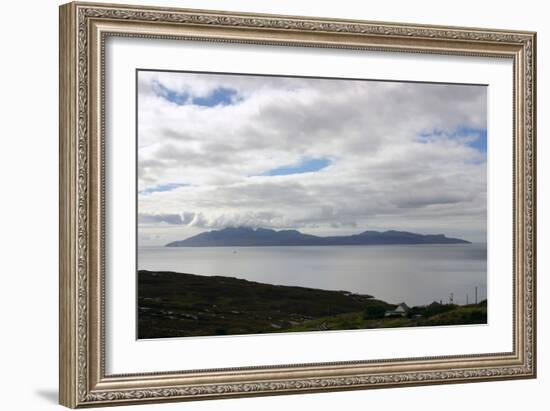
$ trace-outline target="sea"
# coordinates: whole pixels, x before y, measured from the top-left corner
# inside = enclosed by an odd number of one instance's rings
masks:
[[[222,247],[173,247],[151,246],[138,248],[138,268],[153,271],[169,271],[208,276],[224,276],[277,285],[297,286],[330,290],[339,290],[371,295],[387,302],[396,304],[404,302],[410,306],[428,304],[434,301],[446,303],[452,301],[457,304],[475,303],[476,294],[479,302],[487,296],[487,248],[485,242],[472,244],[331,246]]]

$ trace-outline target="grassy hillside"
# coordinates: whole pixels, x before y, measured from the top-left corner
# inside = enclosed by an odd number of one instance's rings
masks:
[[[138,271],[138,337],[143,338],[251,334],[297,331],[330,330],[452,324],[486,323],[486,308],[475,306],[454,306],[440,305],[427,312],[428,307],[416,307],[411,311],[417,318],[385,318],[384,313],[396,306],[366,295],[360,295],[342,291],[332,291],[300,287],[282,286],[258,283],[229,277],[212,277],[166,272]]]

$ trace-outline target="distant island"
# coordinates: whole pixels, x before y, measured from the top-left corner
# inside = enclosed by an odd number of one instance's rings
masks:
[[[237,227],[232,227],[219,230],[215,230],[201,233],[186,239],[168,243],[165,247],[219,247],[270,246],[323,246],[358,245],[399,245],[422,244],[470,244],[470,242],[462,239],[447,237],[443,234],[430,234],[424,235],[410,232],[390,230],[386,231],[367,231],[357,234],[345,236],[330,236],[324,237],[301,233],[296,230],[277,230],[261,228]]]

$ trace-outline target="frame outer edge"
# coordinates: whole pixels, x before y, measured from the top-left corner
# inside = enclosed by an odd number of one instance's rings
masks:
[[[77,231],[76,209],[77,193],[76,189],[77,135],[75,126],[77,122],[76,113],[76,16],[74,4],[66,4],[59,7],[59,204],[59,235],[60,239],[59,258],[59,304],[59,403],[64,406],[73,408],[77,406],[77,381],[78,357],[77,336],[78,332],[77,317],[77,304],[76,247]]]
[[[532,371],[532,378],[537,378],[538,374],[538,347],[537,343],[538,315],[537,268],[537,210],[538,206],[537,201],[537,185],[538,183],[537,172],[537,79],[538,38],[536,32],[532,32],[532,58],[531,62],[532,78],[532,94],[531,98],[532,110],[531,114],[532,122],[531,139],[532,137],[532,156],[531,160],[532,172],[532,185],[531,189],[533,206],[532,210],[532,302],[533,306],[532,311],[532,352],[533,356]]]
[[[60,403],[71,408],[153,402],[160,402],[327,391],[483,381],[518,378],[532,378],[536,376],[536,260],[536,169],[535,153],[536,143],[536,35],[532,32],[516,32],[482,29],[320,19],[313,17],[262,15],[241,13],[89,3],[71,3],[60,7],[60,141],[60,191],[60,278]],[[419,47],[412,47],[413,52],[420,50],[421,45],[440,43],[441,51],[459,55],[468,52],[467,44],[478,43],[488,54],[522,54],[520,86],[521,111],[522,145],[518,155],[524,162],[520,172],[523,178],[528,170],[531,184],[524,187],[519,199],[531,214],[524,213],[517,216],[518,223],[527,222],[532,241],[527,243],[531,256],[518,272],[524,275],[531,271],[531,287],[524,287],[522,295],[531,303],[522,314],[525,327],[517,338],[523,341],[520,348],[527,358],[520,356],[519,364],[468,369],[432,370],[411,373],[360,375],[345,377],[331,377],[235,382],[176,386],[176,382],[154,387],[142,376],[145,385],[130,384],[125,386],[111,387],[97,384],[105,381],[101,364],[97,376],[91,368],[98,365],[96,357],[104,354],[98,350],[95,324],[102,318],[92,311],[97,310],[97,296],[94,292],[94,263],[89,261],[97,255],[89,249],[94,246],[94,219],[90,215],[98,205],[94,200],[94,172],[92,135],[98,131],[92,122],[95,108],[93,104],[94,80],[89,71],[94,60],[90,44],[92,33],[88,21],[109,19],[117,24],[125,22],[146,24],[165,20],[175,25],[184,24],[204,30],[208,27],[227,31],[240,30],[258,32],[258,44],[287,45],[289,37],[286,33],[317,34],[326,38],[317,43],[333,45],[325,36],[345,35],[379,39],[381,35],[398,39],[417,38]],[[267,28],[284,35],[273,43],[261,36]],[[526,157],[524,146],[526,141],[532,145]],[[531,55],[525,56],[526,47],[531,41]],[[181,38],[167,32],[164,38]],[[247,42],[246,36],[232,40]],[[497,43],[500,48],[496,51],[489,48]],[[531,120],[529,128],[525,128],[526,118]],[[524,194],[532,195],[528,204]],[[365,44],[361,41],[357,47],[362,48]],[[456,49],[453,44],[463,45]],[[524,236],[521,245],[526,245]]]

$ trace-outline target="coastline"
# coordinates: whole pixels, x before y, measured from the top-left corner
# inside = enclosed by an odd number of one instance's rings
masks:
[[[335,291],[312,288],[266,284],[231,277],[194,275],[169,271],[158,271],[139,270],[137,275],[138,281],[138,338],[161,338],[195,336],[232,335],[315,331],[449,325],[482,324],[487,323],[487,309],[486,302],[461,306],[435,303],[427,306],[412,307],[403,315],[386,316],[388,312],[395,310],[400,302],[394,304],[379,300],[370,295],[353,293],[345,290]]]

